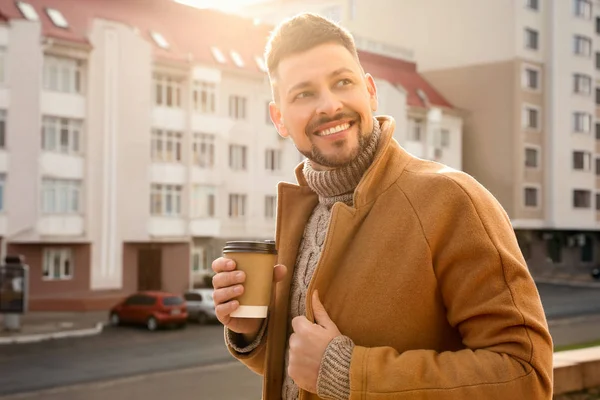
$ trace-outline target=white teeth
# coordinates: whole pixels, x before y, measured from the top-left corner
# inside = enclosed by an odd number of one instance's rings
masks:
[[[326,136],[331,135],[350,128],[350,123],[346,123],[318,132],[319,137],[320,136]]]

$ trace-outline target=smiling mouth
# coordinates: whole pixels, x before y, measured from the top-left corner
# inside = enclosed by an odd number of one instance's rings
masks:
[[[354,123],[352,122],[346,122],[330,128],[315,132],[317,136],[324,137],[332,135],[341,132],[350,128]]]

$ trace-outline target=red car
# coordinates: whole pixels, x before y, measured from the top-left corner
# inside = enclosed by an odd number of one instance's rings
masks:
[[[110,325],[117,326],[123,323],[144,324],[148,330],[153,331],[162,326],[169,325],[176,325],[179,327],[185,327],[188,315],[185,301],[182,297],[172,293],[155,291],[146,291],[133,294],[125,299],[110,310]]]

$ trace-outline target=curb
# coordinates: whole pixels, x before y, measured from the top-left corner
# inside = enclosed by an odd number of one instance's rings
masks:
[[[73,330],[61,331],[43,334],[20,335],[12,337],[0,338],[0,345],[32,343],[55,339],[60,339],[74,337],[82,337],[96,335],[102,332],[104,325],[103,323],[99,322],[92,328]]]

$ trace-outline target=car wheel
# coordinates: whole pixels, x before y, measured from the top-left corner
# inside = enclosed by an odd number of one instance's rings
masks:
[[[206,324],[208,321],[208,317],[206,314],[201,312],[201,313],[198,314],[197,318],[197,322],[202,325]]]
[[[183,329],[187,327],[187,323],[183,322],[185,323],[181,323],[176,326],[180,329]]]
[[[155,317],[151,317],[147,319],[146,326],[149,331],[154,331],[158,329],[158,322]]]
[[[121,322],[119,317],[118,314],[114,313],[111,313],[109,320],[111,326],[119,326]]]

